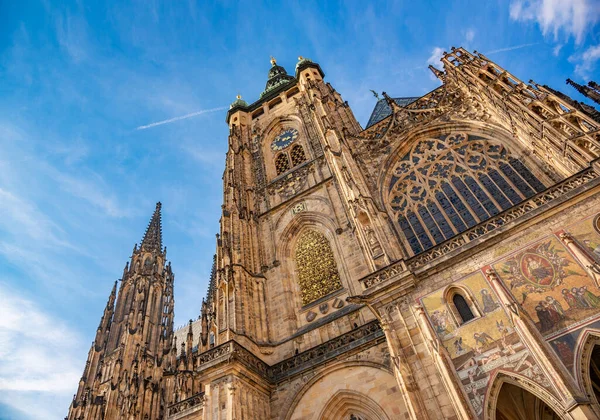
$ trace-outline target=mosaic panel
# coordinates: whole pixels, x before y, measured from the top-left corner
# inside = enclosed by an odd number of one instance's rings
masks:
[[[540,332],[547,337],[562,333],[597,316],[600,305],[599,291],[592,280],[556,236],[551,236],[503,259],[493,265],[500,278],[535,323]]]
[[[332,292],[342,288],[341,282],[332,250],[325,236],[319,232],[312,230],[308,230],[302,234],[298,241],[295,254],[298,277],[300,286],[303,306],[310,303]]]
[[[421,298],[421,302],[439,338],[450,355],[466,394],[477,415],[483,417],[486,391],[491,377],[495,370],[500,368],[518,373],[529,378],[547,388],[551,385],[535,361],[510,324],[507,315],[501,307],[495,294],[481,272],[476,272],[453,284],[469,291],[482,315],[460,326],[455,322],[445,301],[442,289]]]

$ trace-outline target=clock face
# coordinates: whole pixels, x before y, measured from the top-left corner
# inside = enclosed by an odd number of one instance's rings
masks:
[[[271,144],[272,151],[278,151],[283,149],[287,147],[296,140],[299,132],[295,129],[291,128],[285,130],[279,135],[275,138]]]

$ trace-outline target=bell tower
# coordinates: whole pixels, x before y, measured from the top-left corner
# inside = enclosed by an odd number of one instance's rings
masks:
[[[334,88],[323,80],[324,74],[319,65],[300,56],[293,77],[272,57],[265,88],[258,100],[250,105],[239,96],[231,105],[227,118],[230,131],[224,176],[224,200],[217,243],[216,276],[209,301],[215,305],[204,312],[214,314],[212,327],[218,344],[233,339],[250,342],[254,345],[270,346],[295,334],[301,328],[310,328],[314,321],[345,306],[345,296],[359,293],[358,279],[398,258],[394,235],[384,213],[376,204],[359,170],[347,137],[363,131],[348,105]],[[303,346],[294,344],[286,352],[290,354]]]
[[[278,388],[293,371],[285,366],[309,369],[313,359],[305,355],[323,346],[325,360],[335,360],[336,348],[349,342],[379,345],[375,358],[381,359],[387,350],[381,342],[384,336],[373,315],[363,304],[347,302],[346,298],[362,292],[359,279],[399,259],[400,246],[384,211],[373,196],[357,164],[351,138],[362,131],[348,104],[330,84],[325,82],[321,66],[309,59],[300,56],[292,76],[272,57],[265,89],[251,105],[238,95],[226,115],[229,132],[223,183],[224,196],[214,263],[207,296],[203,303],[199,321],[202,330],[198,338],[188,332],[187,347],[179,356],[176,368],[166,376],[168,394],[167,415],[208,415],[212,418],[269,418],[271,410],[282,410],[272,404],[273,387]],[[395,388],[390,374],[387,390]],[[288,392],[285,384],[278,392]]]
[[[176,354],[173,344],[173,316],[174,312],[173,285],[174,277],[170,264],[166,260],[166,249],[162,245],[161,214],[161,203],[157,203],[156,208],[139,248],[134,246],[131,262],[126,264],[117,296],[117,281],[113,287],[97,331],[96,337],[90,349],[87,362],[76,394],[71,405],[68,416],[68,420],[85,419],[126,418],[142,419],[147,418],[162,418],[164,410],[164,397],[161,392],[163,372],[174,362]]]

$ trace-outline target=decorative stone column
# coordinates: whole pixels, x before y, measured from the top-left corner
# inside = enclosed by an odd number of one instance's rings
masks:
[[[227,420],[236,420],[237,416],[236,417],[237,411],[237,404],[235,404],[236,400],[235,396],[237,387],[236,388],[233,378],[229,384],[228,383],[227,390],[228,390],[227,397],[228,410],[227,411]]]
[[[418,394],[418,388],[415,382],[409,365],[403,355],[401,349],[398,348],[398,338],[391,328],[389,323],[380,318],[380,323],[385,335],[394,369],[394,375],[399,386],[406,408],[409,420],[428,420],[429,416]]]
[[[585,267],[586,271],[595,282],[596,286],[600,288],[600,264],[589,253],[569,232],[563,231],[558,231],[558,237],[572,253],[579,262]]]
[[[462,384],[457,379],[457,375],[446,349],[442,345],[441,341],[431,327],[422,305],[414,305],[414,311],[418,320],[421,330],[427,342],[432,357],[439,371],[446,389],[456,410],[458,418],[465,419],[470,419],[475,418],[470,405],[465,398],[464,393],[461,392]]]

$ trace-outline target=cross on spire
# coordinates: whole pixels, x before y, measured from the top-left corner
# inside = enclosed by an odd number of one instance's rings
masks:
[[[156,203],[156,208],[147,228],[141,243],[141,249],[147,251],[155,251],[162,252],[162,237],[161,214],[161,202]]]

